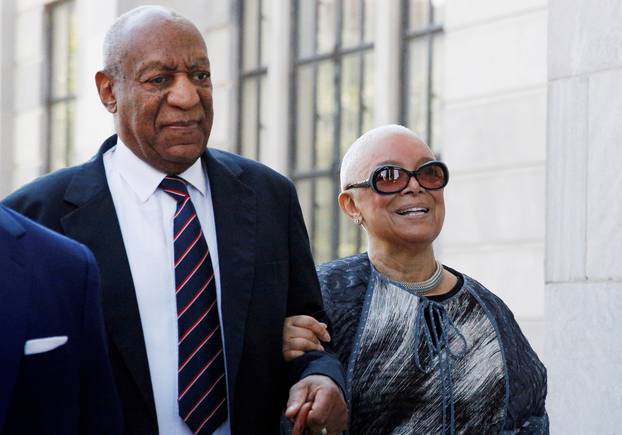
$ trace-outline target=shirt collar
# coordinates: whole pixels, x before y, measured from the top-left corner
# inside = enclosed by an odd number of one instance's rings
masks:
[[[119,138],[112,158],[121,176],[128,184],[142,202],[146,202],[156,190],[162,180],[167,174],[153,167],[136,156]],[[185,171],[179,175],[202,195],[206,196],[206,175],[204,171],[201,159],[199,158]]]

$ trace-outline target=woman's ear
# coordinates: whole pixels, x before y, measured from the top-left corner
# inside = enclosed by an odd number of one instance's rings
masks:
[[[95,78],[96,84],[101,101],[105,108],[111,113],[116,113],[117,109],[117,105],[116,98],[113,91],[113,81],[109,75],[103,71],[97,71]]]
[[[338,198],[338,202],[341,209],[348,217],[354,221],[357,225],[362,223],[362,216],[357,206],[353,196],[351,192],[347,191],[344,191],[339,194]]]

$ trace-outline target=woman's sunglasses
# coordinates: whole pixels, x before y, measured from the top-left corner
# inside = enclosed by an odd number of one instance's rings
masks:
[[[376,168],[372,171],[368,180],[353,184],[347,184],[344,190],[358,188],[371,187],[373,191],[381,195],[385,195],[394,194],[400,192],[408,186],[411,177],[414,177],[420,186],[428,190],[438,190],[443,188],[448,184],[449,174],[447,167],[443,162],[437,161],[429,161],[412,171],[403,168],[395,165],[383,165]]]

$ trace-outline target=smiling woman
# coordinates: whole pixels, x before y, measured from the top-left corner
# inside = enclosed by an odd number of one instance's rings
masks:
[[[353,143],[344,157],[341,168],[341,192],[338,198],[342,211],[368,233],[368,252],[320,265],[318,270],[326,311],[333,325],[332,341],[342,362],[347,368],[347,392],[351,410],[350,431],[357,434],[453,433],[548,433],[548,419],[544,406],[546,394],[546,370],[519,329],[511,312],[501,300],[472,278],[440,263],[435,257],[432,244],[442,229],[445,214],[444,189],[449,179],[449,170],[412,131],[400,126],[385,126],[369,131]],[[298,316],[286,320],[283,349],[286,360],[310,350],[318,349],[326,338],[322,326],[310,317]]]

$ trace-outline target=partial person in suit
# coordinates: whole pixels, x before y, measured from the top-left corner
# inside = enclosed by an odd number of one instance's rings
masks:
[[[0,435],[54,435],[93,434],[112,435],[121,434],[121,416],[107,353],[100,299],[99,279],[94,257],[84,246],[42,227],[0,205]]]
[[[294,418],[304,401],[314,403],[307,422],[311,432],[337,434],[346,426],[347,410],[342,391],[344,383],[341,365],[334,354],[316,351],[286,365],[281,354],[282,328],[286,315],[323,313],[323,306],[302,215],[293,184],[283,176],[258,163],[230,153],[206,148],[213,121],[211,71],[205,43],[197,28],[185,18],[163,7],[148,6],[135,9],[117,18],[104,40],[104,67],[95,77],[101,102],[114,118],[116,134],[105,141],[96,156],[85,164],[46,175],[9,196],[4,203],[48,227],[87,245],[94,253],[101,271],[104,315],[109,335],[112,367],[123,410],[126,434],[278,434],[283,409]]]

